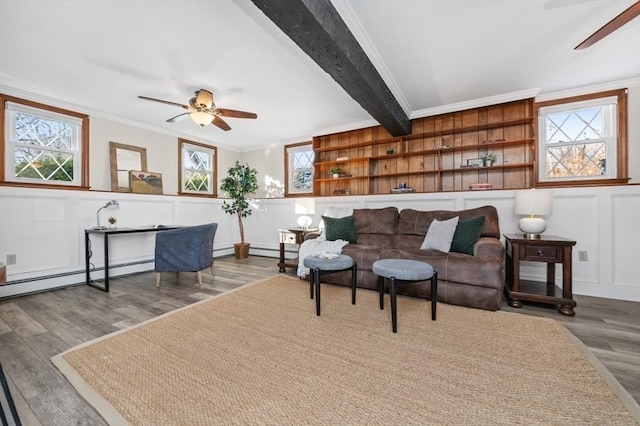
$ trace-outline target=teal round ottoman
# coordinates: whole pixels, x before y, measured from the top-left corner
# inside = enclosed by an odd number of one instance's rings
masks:
[[[328,259],[316,256],[309,256],[303,259],[303,265],[311,270],[309,278],[310,284],[310,298],[314,299],[314,286],[315,288],[316,310],[317,316],[320,316],[320,276],[324,273],[332,273],[352,269],[352,304],[355,304],[356,298],[356,287],[357,265],[350,256],[340,254],[338,257]]]
[[[418,281],[431,280],[431,301],[432,321],[436,320],[437,279],[437,273],[429,263],[419,261],[406,259],[384,259],[373,262],[372,269],[378,277],[378,288],[380,300],[380,309],[384,309],[384,278],[390,279],[390,288],[389,292],[391,301],[392,329],[395,334],[397,332],[396,293],[398,284],[414,282]]]

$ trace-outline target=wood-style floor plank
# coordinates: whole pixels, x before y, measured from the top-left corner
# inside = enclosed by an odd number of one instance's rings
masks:
[[[107,334],[253,281],[278,274],[277,259],[251,256],[249,260],[237,260],[233,258],[216,259],[213,276],[209,271],[203,271],[203,285],[199,287],[194,273],[163,274],[160,289],[155,288],[155,273],[151,272],[111,279],[111,292],[105,293],[87,286],[78,286],[31,295],[0,300],[0,360],[7,376],[24,425],[103,425],[101,418],[75,391],[52,364],[50,358],[84,341]],[[520,309],[509,307],[504,300],[502,310],[529,315],[552,318],[562,324],[581,340],[609,370],[636,400],[640,402],[640,303],[582,296],[576,296],[577,305],[575,318],[561,315],[552,305],[526,304]],[[286,275],[295,276],[295,270],[287,270]]]

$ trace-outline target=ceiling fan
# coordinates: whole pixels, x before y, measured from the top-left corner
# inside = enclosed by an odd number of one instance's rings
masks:
[[[180,121],[188,116],[196,123],[203,127],[209,124],[213,124],[225,131],[232,129],[221,117],[234,118],[248,118],[253,119],[257,118],[257,114],[249,112],[227,109],[217,108],[213,100],[213,94],[205,89],[201,89],[195,92],[195,96],[189,100],[189,105],[142,96],[138,98],[152,101],[180,107],[188,111],[170,118],[165,121],[170,122]]]
[[[575,50],[578,50],[586,48],[594,44],[613,32],[636,17],[640,15],[640,1],[637,1],[628,8],[599,29],[577,46],[576,45]]]

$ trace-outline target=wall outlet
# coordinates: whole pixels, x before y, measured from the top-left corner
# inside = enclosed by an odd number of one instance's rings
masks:
[[[9,265],[16,265],[17,261],[17,255],[15,254],[8,254],[6,257],[6,264]]]
[[[579,261],[584,261],[584,262],[588,261],[588,252],[586,251],[578,251],[578,257]]]

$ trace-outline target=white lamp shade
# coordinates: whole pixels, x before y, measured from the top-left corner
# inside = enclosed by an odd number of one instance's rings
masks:
[[[552,213],[553,197],[553,191],[532,189],[530,190],[517,191],[515,194],[515,200],[514,213],[518,215],[549,215]]]

